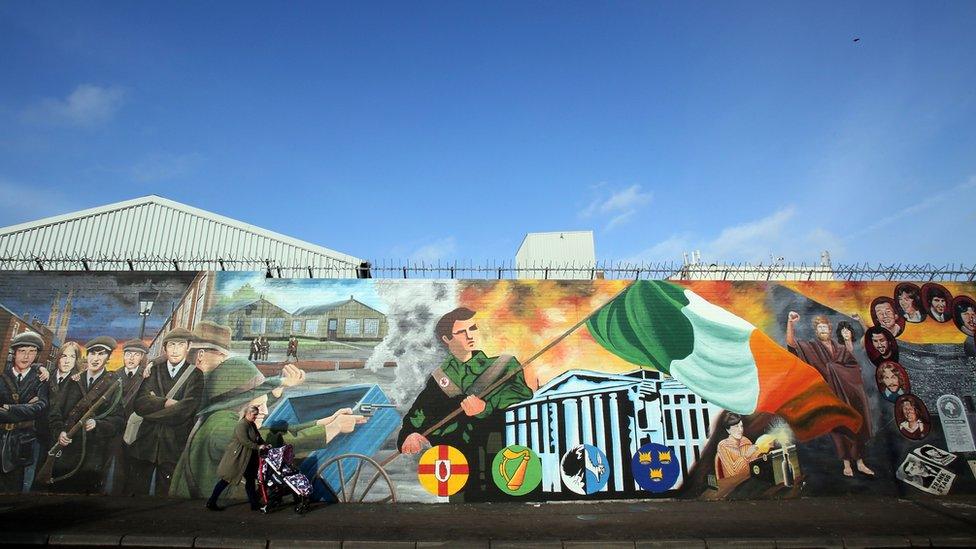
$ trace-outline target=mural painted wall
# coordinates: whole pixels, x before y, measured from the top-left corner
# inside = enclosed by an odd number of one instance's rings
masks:
[[[975,492],[976,285],[957,283],[571,281],[447,281],[266,279],[263,273],[71,273],[5,273],[0,285],[0,333],[5,367],[0,389],[0,490],[74,492],[205,497],[218,479],[217,466],[247,406],[259,407],[256,424],[268,442],[292,447],[296,469],[307,478],[313,498],[371,502],[420,501],[584,500],[645,497],[760,498],[849,494],[892,495]],[[296,485],[268,468],[269,495],[286,496]],[[280,467],[291,457],[283,452],[262,467]],[[230,487],[231,497],[243,497],[242,486]]]

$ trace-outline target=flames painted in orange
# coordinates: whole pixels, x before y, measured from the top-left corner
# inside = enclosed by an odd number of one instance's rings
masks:
[[[768,284],[757,282],[742,283],[738,282],[712,281],[682,281],[678,284],[694,292],[711,303],[727,310],[748,321],[761,330],[768,331],[777,321],[766,305]]]
[[[465,282],[460,288],[459,305],[475,310],[483,349],[489,356],[510,352],[523,362],[585,317],[602,306],[627,285],[630,281],[571,282],[527,280],[523,281],[503,281]],[[607,351],[592,339],[583,325],[527,367],[525,374],[527,384],[534,389],[569,369],[587,369],[613,373],[633,371],[636,367]]]

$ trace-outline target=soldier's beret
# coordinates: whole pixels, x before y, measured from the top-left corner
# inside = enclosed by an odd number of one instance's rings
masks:
[[[100,351],[105,351],[109,353],[113,352],[117,345],[116,340],[108,336],[99,336],[87,342],[85,346],[87,352]]]
[[[175,341],[180,340],[189,342],[193,340],[193,334],[189,330],[179,327],[168,332],[164,337],[162,341],[163,345],[171,341]]]
[[[40,351],[44,346],[43,340],[40,335],[32,331],[28,331],[17,335],[12,339],[11,345],[11,349],[27,346],[32,346],[36,348]]]
[[[140,352],[144,354],[148,354],[148,348],[142,341],[137,339],[126,341],[123,345],[123,352],[135,351]]]

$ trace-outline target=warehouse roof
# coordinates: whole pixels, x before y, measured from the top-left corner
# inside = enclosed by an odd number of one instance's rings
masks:
[[[282,276],[309,276],[308,269],[314,269],[316,276],[355,276],[354,269],[362,260],[352,256],[158,196],[150,195],[139,198],[11,226],[0,229],[0,256],[7,269],[33,269],[36,258],[55,261],[55,265],[47,264],[44,268],[68,270],[149,270],[200,269],[253,270],[277,267],[292,271]]]

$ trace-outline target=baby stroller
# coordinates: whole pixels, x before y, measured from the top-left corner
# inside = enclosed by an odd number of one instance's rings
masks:
[[[295,513],[304,514],[308,509],[310,504],[311,486],[309,479],[296,468],[293,462],[293,448],[290,444],[279,447],[269,449],[260,456],[258,467],[258,479],[261,497],[264,504],[261,508],[262,512],[269,513],[281,505],[284,496],[291,493],[295,506]]]

